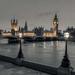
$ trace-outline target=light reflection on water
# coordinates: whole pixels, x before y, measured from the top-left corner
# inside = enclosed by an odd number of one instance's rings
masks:
[[[64,46],[65,48],[65,43],[64,42],[60,42],[56,41],[57,42],[42,42],[32,43],[28,43],[22,44],[23,53],[25,58],[25,60],[31,61],[43,64],[55,67],[59,67],[61,63],[61,61],[64,55],[64,50],[65,50]],[[11,45],[4,43],[6,44],[0,44],[0,54],[8,56],[13,57],[15,58],[17,55],[19,48],[19,44],[14,44],[16,45],[12,44],[14,45],[9,44]],[[75,50],[74,52],[75,47],[75,43],[73,42],[68,42],[68,50],[69,58],[71,62],[71,64],[73,67],[74,69],[75,67]]]
[[[14,65],[13,64],[0,61],[0,75],[18,75],[16,74],[21,75],[49,75],[38,71],[37,71],[23,67],[19,67]],[[19,44],[14,44],[10,45],[6,43],[8,42],[5,40],[4,41],[0,40],[0,54],[3,55],[13,57],[15,58],[17,55],[19,48]],[[27,46],[28,48],[28,44],[25,44],[25,47],[23,47],[23,51],[26,47]],[[30,44],[29,43],[29,45],[30,45]],[[24,45],[23,44],[23,46],[24,46]],[[32,45],[31,44],[31,46],[32,46]]]

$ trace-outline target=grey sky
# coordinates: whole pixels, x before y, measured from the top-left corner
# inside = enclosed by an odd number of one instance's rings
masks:
[[[21,26],[25,26],[24,25],[25,20],[27,20],[29,28],[31,28],[31,30],[34,26],[41,25],[48,29],[50,28],[48,27],[51,27],[53,17],[55,13],[57,13],[59,18],[59,28],[60,28],[64,27],[63,28],[68,26],[68,25],[72,26],[73,25],[74,27],[75,23],[75,0],[0,0],[0,28],[6,29],[5,28],[9,29],[10,27],[10,20],[12,16],[16,16],[17,20],[18,18],[19,24],[17,25]]]

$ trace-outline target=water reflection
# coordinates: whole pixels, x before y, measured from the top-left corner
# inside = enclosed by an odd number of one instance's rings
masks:
[[[23,53],[25,58],[25,60],[31,61],[43,64],[51,66],[58,67],[61,63],[62,59],[64,55],[65,49],[65,42],[61,41],[63,42],[59,42],[57,41],[55,42],[43,42],[29,43],[22,44]],[[10,44],[11,45],[7,44],[2,44],[4,43],[0,44],[0,54],[13,57],[16,57],[19,50],[19,44],[12,45]],[[72,66],[75,68],[75,49],[74,51],[75,47],[75,43],[71,42],[68,42],[68,50],[69,58],[71,61]]]
[[[32,44],[34,48],[36,45],[35,43]]]

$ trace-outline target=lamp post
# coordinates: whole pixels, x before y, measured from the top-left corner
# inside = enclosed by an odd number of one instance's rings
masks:
[[[17,58],[22,59],[24,58],[22,50],[21,37],[22,39],[22,33],[19,33],[19,40],[20,44],[19,42],[20,46],[19,51]]]
[[[57,71],[57,75],[72,75],[73,68],[70,66],[70,61],[68,57],[67,46],[67,42],[69,37],[69,33],[67,32],[64,33],[65,43],[65,53],[62,61],[60,66]]]
[[[61,66],[65,68],[69,68],[70,66],[70,61],[68,57],[67,48],[67,41],[69,37],[69,33],[67,32],[64,33],[65,43],[65,52],[64,57],[62,61]]]

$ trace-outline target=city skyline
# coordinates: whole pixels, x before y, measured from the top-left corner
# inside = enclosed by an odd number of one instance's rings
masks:
[[[53,18],[55,14],[56,13],[57,13],[59,20],[59,26],[60,30],[62,27],[63,29],[67,27],[68,25],[70,26],[74,26],[75,28],[74,24],[75,26],[75,20],[74,22],[75,18],[74,14],[75,12],[75,7],[74,9],[75,5],[74,6],[75,1],[73,0],[55,0],[57,1],[53,0],[0,0],[0,28],[10,30],[11,26],[10,23],[10,19],[11,21],[12,16],[16,16],[16,19],[17,17],[19,23],[17,24],[22,27],[23,25],[24,27],[25,19],[28,23],[28,25],[29,29],[33,29],[31,28],[41,25],[45,28],[48,29],[50,29],[52,24]]]

